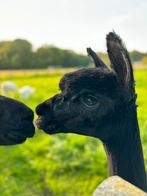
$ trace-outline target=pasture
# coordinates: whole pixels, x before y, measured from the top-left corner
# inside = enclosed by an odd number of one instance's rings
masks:
[[[77,195],[90,196],[98,184],[107,177],[107,167],[106,160],[102,144],[97,139],[93,138],[70,134],[48,135],[39,130],[36,129],[36,134],[34,138],[27,140],[23,145],[4,147],[0,147],[0,169],[1,173],[0,178],[0,195],[5,196],[73,196]],[[62,70],[54,71],[56,70],[40,71],[20,71],[12,72],[6,71],[0,72],[0,84],[2,81],[9,80],[15,82],[19,88],[25,85],[29,85],[37,90],[27,100],[21,98],[17,92],[8,96],[10,96],[20,100],[29,106],[34,110],[35,106],[53,95],[59,92],[58,84],[60,79],[65,72],[71,71],[69,70]],[[138,111],[139,122],[146,165],[147,170],[147,93],[147,70],[139,70],[135,70],[136,85],[138,96],[137,102],[139,106]]]

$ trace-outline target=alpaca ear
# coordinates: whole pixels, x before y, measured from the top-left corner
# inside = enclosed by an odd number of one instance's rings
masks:
[[[87,48],[87,52],[89,56],[91,56],[95,64],[95,67],[107,68],[107,67],[104,63],[97,55],[91,48]]]
[[[125,89],[126,90],[130,93],[135,91],[134,88],[134,82],[133,69],[132,64],[130,59],[129,54],[123,42],[119,36],[114,32],[110,32],[107,36],[106,38],[107,40],[107,49],[109,57],[110,60],[112,65],[111,64],[112,70],[113,68],[117,75],[119,80],[120,80],[121,84]]]

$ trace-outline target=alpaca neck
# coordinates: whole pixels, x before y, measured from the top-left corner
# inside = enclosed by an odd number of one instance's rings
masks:
[[[140,137],[139,129],[138,125],[136,112],[135,111],[133,116],[132,114],[123,119],[122,120],[122,124],[121,122],[116,130],[118,134],[117,137],[111,138],[111,141],[104,143],[104,148],[105,148],[108,160],[109,168],[110,175],[117,175],[128,181],[133,184],[147,192],[147,182],[144,163],[143,155]]]

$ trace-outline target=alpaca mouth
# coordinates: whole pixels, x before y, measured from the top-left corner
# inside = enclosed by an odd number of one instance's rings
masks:
[[[6,133],[1,135],[0,138],[0,144],[3,145],[9,145],[20,144],[26,141],[27,138],[29,138],[33,137],[35,132],[35,128],[32,122],[25,121],[22,123],[21,121],[22,126],[21,124],[21,127],[19,123],[16,127],[12,127],[14,128],[10,130]]]
[[[59,132],[60,128],[60,126],[58,122],[56,121],[58,120],[54,120],[48,121],[44,118],[41,116],[39,116],[37,120],[36,119],[35,123],[37,127],[38,128],[44,131],[49,134],[54,134]]]
[[[19,144],[25,142],[27,138],[32,138],[34,136],[35,132],[35,128],[32,122],[24,122],[22,128],[17,129],[13,130],[12,130],[9,132],[8,133],[6,137],[7,142],[10,144],[12,143],[13,144]]]

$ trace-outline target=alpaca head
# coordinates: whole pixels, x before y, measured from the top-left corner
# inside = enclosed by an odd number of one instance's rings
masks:
[[[89,48],[87,49],[88,53],[93,59],[95,63],[95,68],[90,68],[82,69],[64,75],[59,84],[60,89],[61,93],[56,95],[40,104],[37,106],[36,111],[39,117],[36,123],[39,128],[50,134],[59,133],[74,133],[91,136],[97,137],[103,141],[107,140],[115,134],[118,134],[112,127],[119,119],[124,110],[125,110],[134,98],[134,83],[131,63],[129,58],[128,53],[121,40],[114,32],[108,34],[107,38],[107,42],[108,54],[112,65],[109,69],[96,54]]]
[[[32,122],[33,120],[33,113],[28,107],[21,103],[13,99],[8,98],[3,96],[0,96],[0,145],[8,145],[19,144],[25,141],[27,137],[32,137],[34,134],[34,127]]]

